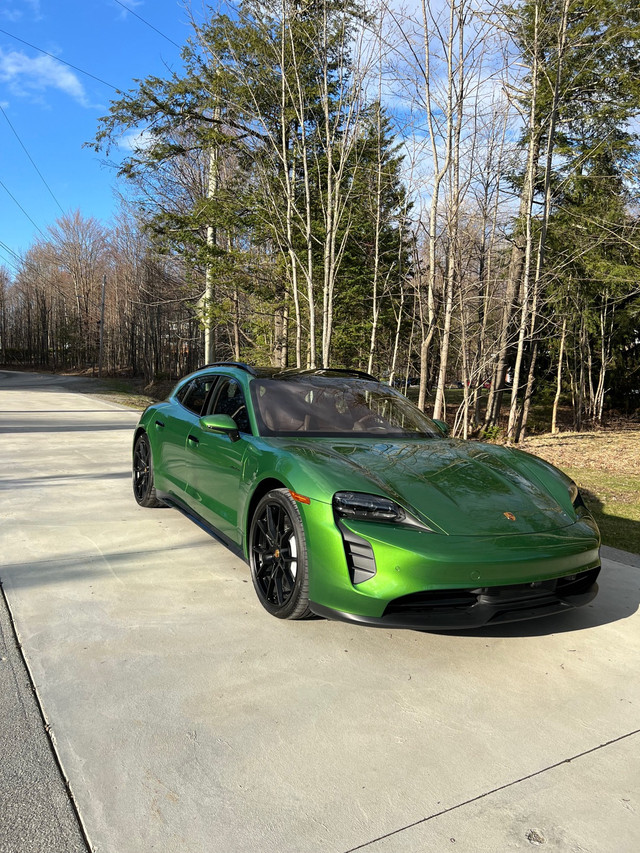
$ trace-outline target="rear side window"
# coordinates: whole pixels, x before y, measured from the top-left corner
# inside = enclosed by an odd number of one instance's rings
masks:
[[[179,389],[174,396],[180,403],[184,403],[184,400],[190,389],[193,383],[192,381],[190,382],[185,382]]]
[[[217,380],[217,376],[203,376],[196,378],[181,388],[176,395],[176,399],[187,409],[197,415],[201,415],[205,403],[211,389]]]

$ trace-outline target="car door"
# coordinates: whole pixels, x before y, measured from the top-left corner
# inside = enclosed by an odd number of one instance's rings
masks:
[[[187,439],[189,470],[188,492],[193,506],[206,521],[237,544],[241,541],[238,518],[241,490],[241,483],[244,455],[247,449],[246,436],[251,434],[251,427],[247,413],[245,396],[239,382],[231,377],[222,376],[218,385],[210,399],[206,414],[227,414],[235,420],[238,426],[240,438],[235,440],[226,434],[204,430],[198,425],[193,427]]]
[[[169,480],[173,491],[179,496],[184,498],[187,491],[189,456],[187,445],[189,433],[198,423],[208,397],[218,378],[215,374],[196,377],[177,390],[171,402],[170,406],[158,413],[151,427],[156,433],[156,445],[158,449],[160,468],[165,477]]]

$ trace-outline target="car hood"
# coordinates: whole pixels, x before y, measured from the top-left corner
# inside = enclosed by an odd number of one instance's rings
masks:
[[[313,479],[327,496],[338,490],[368,491],[389,496],[433,528],[452,535],[503,535],[544,532],[567,526],[576,522],[567,487],[569,481],[561,472],[536,457],[504,447],[452,439],[381,441],[374,439],[320,439],[308,438],[288,445],[287,450],[296,454]]]

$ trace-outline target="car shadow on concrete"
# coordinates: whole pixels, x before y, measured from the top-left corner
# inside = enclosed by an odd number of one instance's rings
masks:
[[[131,431],[132,427],[130,423],[93,423],[89,424],[67,423],[62,423],[58,422],[50,424],[41,424],[39,425],[24,421],[26,422],[16,422],[9,425],[0,427],[0,434],[13,434],[22,435],[32,433],[49,433],[76,432],[84,432],[89,433],[93,432],[123,430]]]
[[[77,474],[69,473],[61,473],[48,475],[23,477],[0,479],[0,490],[9,489],[29,488],[40,487],[56,481],[63,483],[73,480],[90,481],[116,480],[121,479],[130,480],[132,476],[131,471],[123,471],[107,473],[81,473]]]
[[[20,562],[5,563],[0,570],[0,584],[9,589],[19,589],[34,588],[78,581],[94,580],[112,576],[123,578],[131,573],[137,573],[141,570],[139,564],[141,557],[147,559],[157,554],[162,560],[171,559],[172,553],[187,551],[191,549],[202,549],[203,541],[199,538],[169,547],[148,548],[116,552],[84,553],[80,552],[66,555],[57,555],[51,558],[31,559]],[[234,573],[230,567],[230,577]]]

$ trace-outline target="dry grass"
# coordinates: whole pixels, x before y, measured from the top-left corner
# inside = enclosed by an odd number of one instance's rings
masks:
[[[151,404],[165,399],[176,384],[175,381],[163,380],[147,385],[143,380],[108,378],[101,380],[90,377],[79,377],[74,387],[101,398],[134,409],[141,411]]]
[[[597,431],[593,432],[549,434],[527,438],[521,448],[539,456],[559,467],[575,480],[583,492],[585,499],[601,529],[604,544],[634,553],[640,553],[640,427],[626,429]]]

